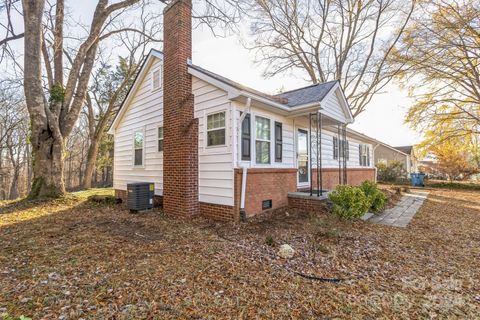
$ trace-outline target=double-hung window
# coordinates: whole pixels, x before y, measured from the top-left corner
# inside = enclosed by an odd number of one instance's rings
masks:
[[[344,159],[349,160],[349,142],[346,140],[339,140],[337,136],[336,138],[334,135],[333,140],[333,157],[336,161],[339,157],[346,158]]]
[[[256,163],[263,164],[269,164],[270,162],[271,124],[270,119],[258,116],[255,116],[255,125],[256,133],[255,137]]]
[[[363,144],[359,144],[359,162],[360,166],[370,166],[370,147],[367,145]]]
[[[157,131],[158,139],[158,152],[163,152],[164,146],[164,131],[163,127],[158,127],[158,133]]]
[[[143,130],[139,130],[134,133],[134,166],[143,166],[144,162],[144,132]]]
[[[225,116],[225,112],[218,112],[220,113],[211,114],[207,116],[207,146],[212,146],[225,145],[226,135]]]

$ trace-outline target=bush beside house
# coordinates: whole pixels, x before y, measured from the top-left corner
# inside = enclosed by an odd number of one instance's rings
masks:
[[[381,162],[376,165],[377,169],[377,180],[384,182],[397,182],[402,179],[406,176],[406,172],[403,165],[400,161],[394,160],[387,163]]]
[[[381,212],[385,207],[386,201],[386,197],[384,193],[378,189],[376,184],[370,181],[365,181],[358,187],[346,185],[339,185],[328,195],[333,204],[333,213],[339,217],[345,219],[361,218],[369,209],[375,212]]]

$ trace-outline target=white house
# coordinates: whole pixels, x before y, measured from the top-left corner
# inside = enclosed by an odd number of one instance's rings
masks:
[[[342,183],[357,184],[367,179],[373,180],[375,175],[372,140],[345,128],[354,121],[347,102],[338,81],[309,86],[272,96],[244,86],[191,63],[191,45],[184,48],[180,44],[191,42],[190,21],[183,21],[185,28],[168,28],[169,22],[174,24],[185,15],[177,13],[190,10],[183,0],[172,2],[165,10],[165,54],[154,49],[148,54],[134,83],[112,124],[109,133],[114,134],[114,186],[117,197],[125,197],[127,184],[133,182],[155,182],[155,194],[164,204],[166,213],[191,214],[198,213],[226,220],[238,220],[241,211],[250,216],[271,208],[287,206],[289,193],[306,190],[314,195]]]

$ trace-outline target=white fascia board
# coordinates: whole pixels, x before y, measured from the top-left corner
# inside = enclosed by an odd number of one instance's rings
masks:
[[[189,67],[188,68],[188,72],[193,76],[194,76],[211,84],[218,88],[219,88],[227,92],[229,96],[234,95],[237,90],[233,87],[208,75],[193,68]]]
[[[343,90],[340,85],[339,81],[338,80],[335,84],[320,102],[321,103],[327,100],[334,94],[336,94],[337,90],[339,90],[341,96],[340,103],[343,110],[346,115],[347,124],[352,124],[354,121],[353,115],[350,109],[350,107],[346,98]]]
[[[163,54],[160,52],[152,49],[148,55],[139,73],[127,95],[115,117],[107,133],[110,134],[114,134],[116,128],[119,122],[122,118],[128,106],[145,77],[145,76],[151,65],[154,58],[163,59]]]

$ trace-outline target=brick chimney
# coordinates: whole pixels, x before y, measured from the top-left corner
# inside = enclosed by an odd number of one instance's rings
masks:
[[[189,216],[199,213],[198,192],[198,119],[194,119],[194,97],[192,93],[192,77],[188,72],[187,61],[192,57],[192,0],[173,0],[164,10],[164,132],[163,192],[164,196],[163,203],[165,213],[171,215]]]

